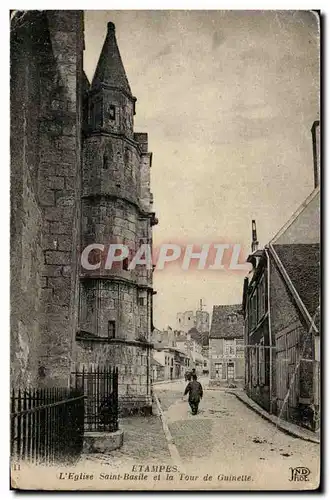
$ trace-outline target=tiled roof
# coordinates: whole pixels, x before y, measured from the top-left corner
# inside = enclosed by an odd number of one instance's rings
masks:
[[[292,244],[280,245],[274,244],[273,247],[282,263],[292,283],[309,313],[313,317],[319,304],[320,298],[320,244]]]
[[[209,338],[224,338],[226,339],[243,338],[243,327],[244,323],[242,314],[240,312],[243,307],[239,304],[234,305],[219,305],[213,307],[211,329]],[[237,322],[231,323],[228,318],[229,314],[237,313]]]

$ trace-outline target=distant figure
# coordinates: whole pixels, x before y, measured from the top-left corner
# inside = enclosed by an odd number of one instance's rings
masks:
[[[203,396],[203,390],[201,384],[197,381],[197,377],[196,373],[192,373],[192,381],[189,382],[185,390],[184,395],[184,396],[188,394],[189,392],[189,396],[188,400],[192,411],[193,416],[197,414],[200,401]]]
[[[189,371],[188,370],[185,374],[185,381],[191,381],[192,375],[193,374]]]

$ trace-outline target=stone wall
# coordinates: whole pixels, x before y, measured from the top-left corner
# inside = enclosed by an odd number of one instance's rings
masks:
[[[12,278],[11,353],[14,358],[20,352],[26,366],[31,366],[27,378],[30,384],[47,385],[68,385],[74,334],[76,327],[78,308],[77,280],[79,241],[81,146],[81,97],[83,38],[83,14],[79,11],[28,11],[22,23],[14,18],[12,27],[11,60],[11,94],[12,226],[11,234],[12,254]],[[12,384],[21,384],[22,367],[13,363]]]
[[[76,365],[78,369],[82,369],[82,365],[89,366],[93,364],[103,366],[108,365],[118,367],[119,374],[118,379],[119,403],[120,409],[122,413],[133,412],[134,410],[147,411],[151,406],[151,372],[149,362],[150,356],[150,352],[149,348],[141,346],[137,343],[127,344],[116,339],[112,343],[106,342],[102,343],[94,340],[89,341],[85,340],[77,341],[77,358],[79,361]]]
[[[135,340],[140,336],[145,338],[145,340],[150,340],[150,294],[144,290],[140,290],[130,282],[117,279],[106,280],[94,279],[85,279],[81,285],[81,296],[80,329],[101,337],[108,337],[108,327],[109,321],[115,321],[115,337],[120,339]]]

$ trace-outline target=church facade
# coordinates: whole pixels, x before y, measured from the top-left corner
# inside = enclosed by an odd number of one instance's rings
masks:
[[[152,228],[157,222],[152,206],[152,195],[150,191],[150,172],[152,155],[148,150],[148,136],[144,133],[135,133],[133,128],[136,100],[131,91],[116,41],[114,24],[109,23],[104,44],[93,80],[89,83],[83,70],[84,30],[83,11],[23,11],[12,14],[11,67],[11,374],[12,387],[47,387],[69,385],[71,373],[79,366],[102,365],[117,366],[119,371],[119,397],[122,410],[151,410],[151,342],[153,299],[152,270],[140,265],[129,271],[129,257],[106,271],[103,265],[93,271],[81,267],[81,253],[89,244],[103,244],[106,250],[103,256],[91,251],[89,262],[103,261],[110,244],[116,243],[128,246],[134,252],[144,243],[152,246]]]

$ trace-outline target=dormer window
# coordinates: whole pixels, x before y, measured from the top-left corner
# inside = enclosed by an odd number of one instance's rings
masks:
[[[237,315],[235,314],[230,314],[228,317],[228,322],[231,323],[237,323]]]

